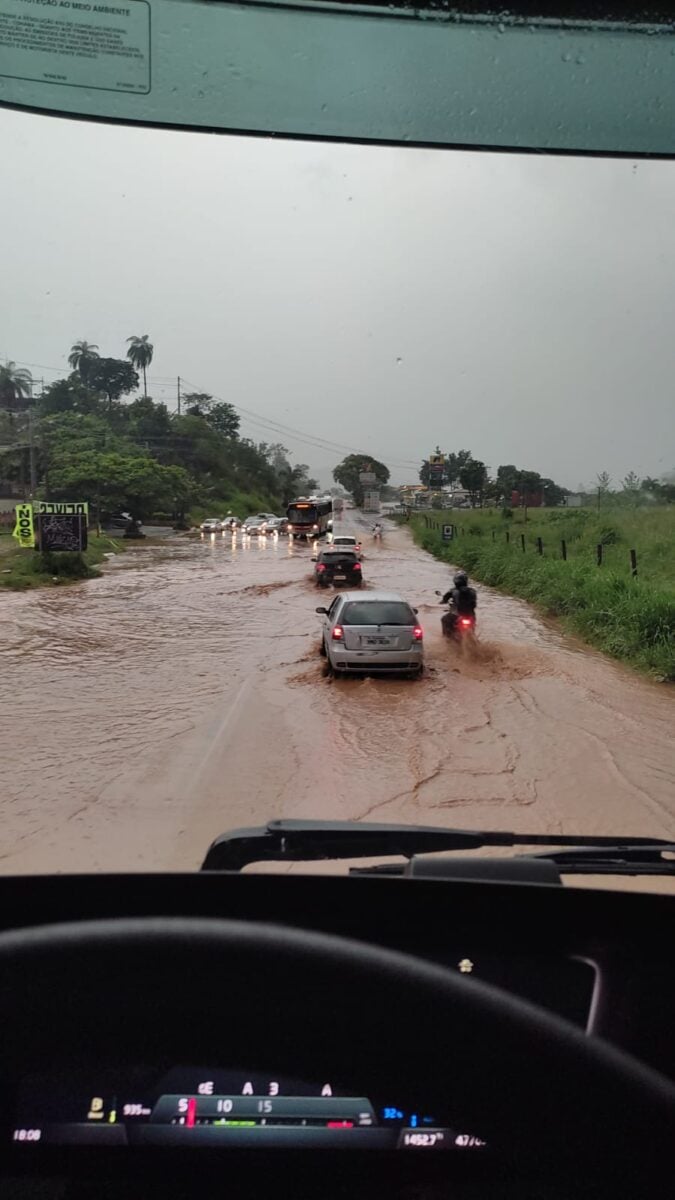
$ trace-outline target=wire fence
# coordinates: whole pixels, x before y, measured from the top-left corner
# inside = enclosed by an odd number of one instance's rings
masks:
[[[528,539],[525,533],[517,533],[509,529],[502,531],[493,529],[489,531],[493,542],[502,542],[524,553],[531,552],[561,561],[568,561],[568,542],[563,538],[544,541],[540,535]],[[444,542],[449,545],[458,539],[467,535],[465,527],[457,524],[439,521],[433,517],[422,514],[426,529],[440,531]],[[594,556],[596,566],[600,568],[607,562],[607,546],[599,541],[589,552]],[[637,549],[631,547],[628,551],[629,568],[632,578],[638,579]],[[578,560],[584,557],[578,551],[571,557]]]

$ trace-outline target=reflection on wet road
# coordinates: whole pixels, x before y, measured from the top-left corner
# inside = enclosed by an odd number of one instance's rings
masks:
[[[223,534],[204,539],[180,539],[155,550],[134,550],[110,563],[103,579],[71,588],[10,595],[0,599],[0,692],[3,703],[2,871],[170,869],[196,867],[212,837],[230,827],[255,824],[275,816],[365,818],[538,831],[672,836],[675,806],[672,691],[647,682],[560,636],[520,602],[479,588],[479,646],[467,657],[440,637],[440,610],[434,590],[448,585],[448,569],[413,546],[407,530],[390,530],[382,545],[366,546],[366,584],[400,591],[418,607],[424,629],[428,672],[423,680],[325,680],[318,654],[316,605],[324,599],[311,580],[310,550],[285,540],[243,543]],[[351,533],[361,517],[348,512],[340,528]]]

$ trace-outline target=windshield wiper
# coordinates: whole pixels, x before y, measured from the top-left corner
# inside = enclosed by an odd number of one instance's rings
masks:
[[[238,871],[250,863],[311,861],[398,856],[409,862],[351,869],[358,874],[401,874],[516,879],[557,883],[561,873],[624,874],[675,874],[675,859],[663,858],[664,853],[675,854],[675,842],[653,838],[543,834],[445,828],[430,826],[340,821],[273,820],[262,826],[232,830],[218,837],[208,849],[201,870]],[[429,859],[420,856],[451,851],[467,851],[499,846],[508,847],[520,846],[567,847],[564,851],[547,850],[543,853],[505,858]]]

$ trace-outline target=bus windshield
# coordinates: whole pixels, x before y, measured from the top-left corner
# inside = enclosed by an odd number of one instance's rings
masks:
[[[292,504],[288,506],[287,515],[288,520],[294,524],[306,524],[311,525],[317,522],[318,514],[315,505],[296,505]]]

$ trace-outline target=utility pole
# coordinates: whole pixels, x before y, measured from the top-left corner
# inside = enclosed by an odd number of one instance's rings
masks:
[[[33,500],[37,489],[37,479],[35,449],[33,413],[32,403],[28,410],[29,460],[30,484],[30,495]]]
[[[180,376],[177,376],[177,413],[180,417],[181,413],[181,385]]]
[[[35,401],[31,394],[28,410],[28,425],[29,459],[30,495],[34,500],[37,486],[36,449],[34,431],[34,417],[33,408]],[[44,379],[41,379],[41,396],[44,391]]]
[[[97,535],[101,538],[101,480],[100,476],[101,472],[101,465],[99,460],[97,472],[97,492],[96,499],[97,521]],[[101,442],[102,452],[103,454],[105,452],[106,440],[106,433],[103,433]]]

